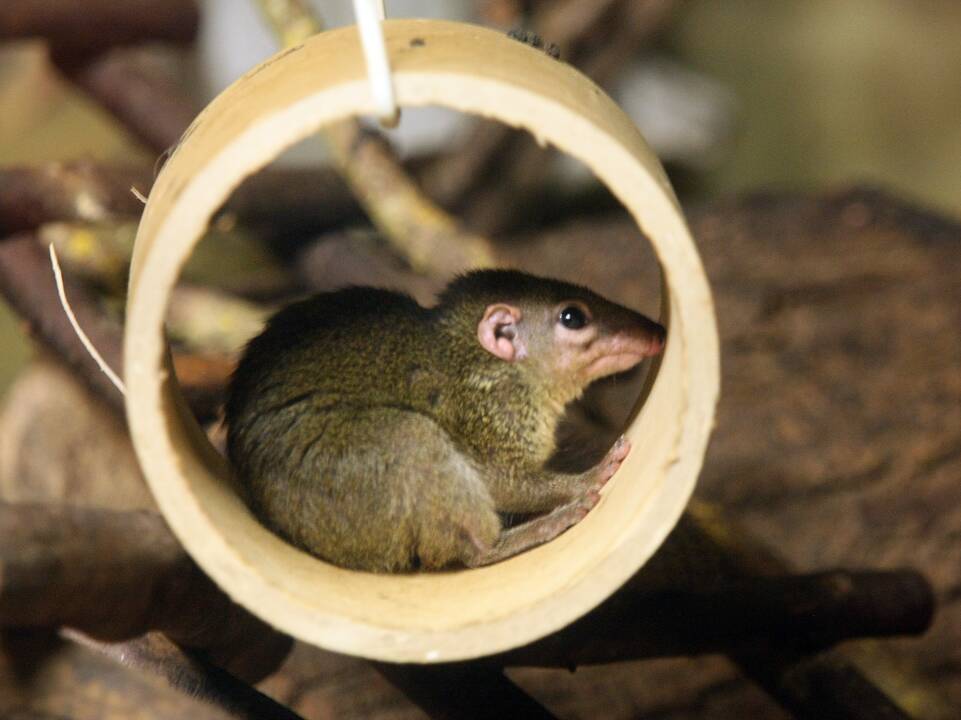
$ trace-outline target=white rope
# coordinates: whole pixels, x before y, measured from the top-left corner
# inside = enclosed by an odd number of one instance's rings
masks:
[[[353,0],[354,11],[362,42],[376,113],[382,124],[389,127],[395,126],[398,122],[399,112],[396,102],[386,46],[381,23],[385,16],[384,0]]]
[[[63,309],[74,331],[91,357],[95,360],[101,370],[122,394],[126,395],[124,383],[105,361],[80,326],[66,297],[61,269],[53,243],[49,247],[49,251],[59,297]]]

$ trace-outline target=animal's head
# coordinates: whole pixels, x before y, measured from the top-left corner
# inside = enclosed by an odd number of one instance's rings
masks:
[[[596,379],[632,368],[644,359],[661,352],[667,335],[661,325],[636,312],[607,300],[584,287],[509,270],[483,270],[465,275],[452,282],[441,298],[441,308],[469,316],[467,322],[474,324],[477,344],[494,358],[522,367],[561,387],[570,388],[569,394],[575,396]]]

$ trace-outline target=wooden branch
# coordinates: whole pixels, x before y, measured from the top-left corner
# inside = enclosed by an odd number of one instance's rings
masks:
[[[934,611],[934,598],[929,584],[915,571],[873,572],[834,571],[811,574],[737,580],[718,584],[709,582],[701,589],[665,589],[651,592],[643,570],[636,578],[589,615],[543,640],[494,658],[499,664],[550,667],[571,667],[647,658],[784,647],[818,650],[848,639],[923,633],[929,627]],[[685,575],[678,567],[676,580],[683,582]]]
[[[611,25],[621,30],[612,34],[606,33],[595,42],[578,64],[585,73],[602,85],[608,82],[622,71],[627,61],[635,57],[664,27],[678,6],[677,0],[646,0],[642,2],[631,1],[620,3],[613,21]]]
[[[0,293],[25,321],[30,332],[57,357],[65,362],[99,396],[118,412],[124,412],[123,398],[86,351],[70,324],[60,304],[48,255],[33,234],[22,233],[0,240]],[[109,366],[122,377],[123,345],[122,329],[106,318],[89,292],[80,284],[65,276],[66,293],[78,321]],[[219,393],[212,393],[207,379],[193,387],[189,374],[181,384],[188,403],[202,421],[214,417],[219,401]]]
[[[157,153],[162,153],[175,146],[199,109],[184,90],[171,84],[170,79],[151,71],[138,61],[137,50],[118,49],[98,57],[86,64],[73,69],[69,77],[129,129],[134,135]]]
[[[56,221],[91,222],[122,218],[140,218],[144,205],[129,191],[132,186],[147,196],[154,180],[151,167],[116,166],[85,160],[0,169],[0,236],[35,229],[42,224]],[[362,219],[362,211],[345,183],[336,171],[330,169],[270,168],[245,180],[229,198],[218,214],[231,214],[241,224],[261,228],[287,243]]]
[[[110,47],[148,41],[162,41],[185,44],[193,42],[199,23],[199,12],[194,0],[126,0],[122,3],[111,0],[17,0],[0,3],[0,39],[42,37],[48,40],[55,56],[64,62],[73,62],[82,57],[90,57]]]
[[[16,167],[0,169],[0,237],[33,229],[44,223],[55,221],[72,221],[95,222],[118,216],[139,217],[144,205],[129,191],[132,185],[147,194],[153,181],[148,168],[109,166],[89,161],[75,161],[67,163],[50,163],[36,167]]]
[[[425,168],[421,179],[426,190],[443,206],[450,209],[463,209],[469,195],[492,174],[492,170],[505,155],[514,130],[491,120],[478,120],[470,132],[469,137],[454,150],[443,153]]]
[[[259,679],[273,671],[288,653],[291,641],[234,604],[186,555],[159,515],[148,511],[123,512],[44,504],[0,503],[0,624],[6,627],[71,627],[102,640],[115,641],[135,637],[153,629],[164,633],[177,643],[203,652],[206,658],[240,676]]]
[[[48,256],[32,234],[18,234],[0,242],[0,292],[27,323],[30,332],[82,377],[88,385],[117,410],[122,411],[123,399],[86,351],[70,324],[60,304]],[[122,332],[118,326],[107,321],[85,289],[67,277],[65,281],[66,291],[78,321],[109,366],[122,377]]]
[[[447,278],[472,267],[494,265],[494,252],[488,240],[466,231],[449,215],[429,200],[394,158],[386,142],[377,136],[365,131],[356,123],[341,123],[326,129],[325,134],[342,173],[373,222],[397,250],[403,255],[414,270],[433,277]]]
[[[267,2],[259,1],[257,5],[283,47],[291,47],[300,43],[308,37],[323,30],[323,25],[306,0],[271,0]]]
[[[791,651],[737,654],[733,657],[746,672],[799,720],[823,720],[828,717],[842,720],[910,720],[915,717],[897,704],[865,676],[853,662],[835,652],[827,652],[813,656]]]
[[[456,154],[449,154],[429,168],[424,179],[425,186],[445,207],[461,209],[471,226],[489,234],[500,234],[517,225],[517,218],[523,215],[523,208],[531,203],[529,197],[543,181],[546,168],[553,154],[506,127],[485,122],[480,124]],[[624,2],[617,0],[568,0],[558,3],[542,3],[531,24],[546,42],[557,43],[562,49],[562,57],[602,85],[609,81],[639,49],[662,27],[675,8],[676,0],[652,0]]]
[[[107,221],[95,223],[77,222],[53,222],[37,227],[35,235],[42,249],[53,245],[61,266],[72,276],[114,297],[123,297],[126,287],[137,223],[133,220],[121,221]]]
[[[235,720],[303,720],[300,716],[199,655],[184,650],[162,636],[152,633],[142,638],[118,644],[101,643],[74,632],[64,632],[68,638],[105,655],[120,663],[145,670],[161,677],[173,687],[214,705]]]
[[[348,121],[326,128],[323,133],[341,173],[375,225],[405,257],[414,270],[432,276],[446,278],[473,266],[494,265],[494,253],[487,239],[466,231],[450,216],[424,195],[403,168],[384,140],[362,128],[357,121]],[[260,0],[258,4],[278,38],[288,47],[321,30],[323,25],[311,13],[309,6],[300,0],[275,3]]]
[[[563,0],[551,2],[539,3],[535,9],[531,24],[545,42],[557,44],[561,49],[566,58],[621,0]]]
[[[262,330],[264,324],[275,308],[248,301],[234,295],[203,286],[181,285],[172,295],[167,315],[167,327],[171,338],[189,351],[203,354],[205,364],[220,363],[219,358],[229,358],[236,353],[252,338]]]
[[[432,666],[400,665],[372,662],[372,666],[425,712],[433,720],[499,720],[503,718],[522,718],[534,720],[551,720],[555,716],[511,681],[498,669],[478,664],[468,665]]]
[[[467,204],[468,196],[476,192],[481,185],[505,165],[504,160],[508,159],[510,168],[529,162],[530,152],[521,160],[511,151],[517,149],[514,129],[492,122],[480,122],[467,141],[454,153],[446,154],[425,171],[424,184],[445,208],[463,208]],[[572,52],[619,0],[565,0],[539,4],[530,24],[544,41],[559,46],[565,62],[572,58]]]
[[[219,213],[235,214],[237,221],[249,226],[255,226],[276,237],[275,246],[279,244],[281,250],[289,249],[290,243],[353,223],[363,222],[363,211],[346,183],[337,171],[327,168],[312,169],[272,167],[247,178],[231,195]]]
[[[899,719],[909,717],[897,704],[865,676],[857,664],[838,650],[830,650],[812,655],[796,647],[787,646],[752,651],[743,649],[732,651],[731,657],[741,668],[744,673],[760,685],[798,718],[816,720],[827,717],[847,718],[857,720],[872,718]],[[698,535],[699,541],[716,548],[717,560],[723,567],[723,571],[756,580],[790,571],[787,564],[746,536],[716,507],[702,503],[692,503],[688,512],[691,526]],[[922,610],[927,605],[928,622],[933,615],[934,604],[932,591],[914,583],[907,583],[905,597],[896,595],[877,599],[882,615],[894,604],[907,600]],[[917,631],[924,630],[919,622]]]

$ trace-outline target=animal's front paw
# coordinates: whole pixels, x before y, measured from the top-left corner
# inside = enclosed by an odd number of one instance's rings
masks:
[[[630,452],[631,446],[629,441],[621,435],[596,468],[595,489],[602,487],[617,471]]]

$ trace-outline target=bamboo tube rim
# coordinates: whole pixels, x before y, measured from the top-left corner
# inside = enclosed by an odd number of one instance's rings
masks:
[[[130,277],[125,344],[126,405],[134,447],[162,513],[189,553],[233,599],[287,634],[328,649],[390,662],[437,662],[473,658],[523,645],[566,625],[605,599],[646,561],[676,523],[694,487],[713,421],[719,381],[718,341],[711,296],[700,260],[663,171],[632,123],[600,89],[574,69],[497,32],[467,24],[424,20],[391,20],[384,27],[400,107],[436,105],[497,120],[525,130],[584,162],[621,200],[654,246],[664,273],[671,329],[658,374],[644,405],[626,431],[634,448],[597,506],[582,522],[550,543],[493,566],[469,570],[408,575],[375,575],[333,567],[288,545],[258,524],[233,486],[225,461],[214,451],[182,400],[164,337],[163,323],[171,289],[210,217],[242,179],[323,125],[374,112],[357,31],[351,27],[323,33],[262,63],[221,94],[197,118],[165,166],[152,190],[137,236]]]

